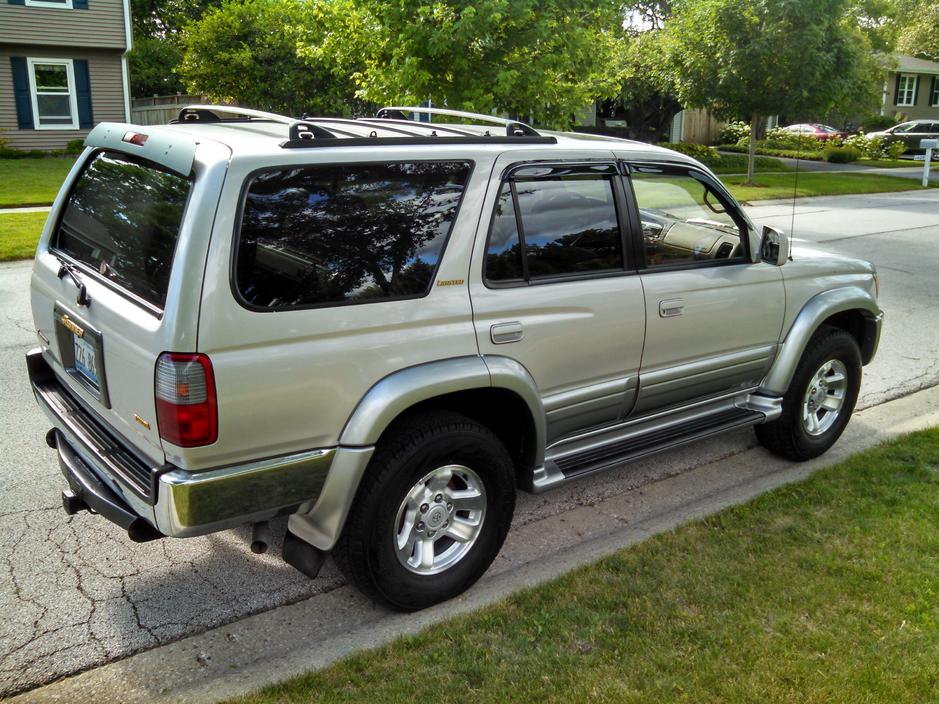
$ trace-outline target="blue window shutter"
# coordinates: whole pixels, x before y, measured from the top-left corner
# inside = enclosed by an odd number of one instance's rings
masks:
[[[901,74],[898,73],[894,75],[896,76],[895,84],[895,88],[893,104],[896,106],[899,105],[899,98],[900,88]]]
[[[88,0],[73,0],[72,5],[73,9],[88,9]]]
[[[90,81],[88,66],[88,61],[77,59],[73,61],[74,73],[76,84],[76,93],[78,112],[78,120],[80,128],[89,128],[93,126],[93,118]]]
[[[10,57],[13,78],[14,96],[17,115],[18,129],[34,129],[34,123],[30,93],[26,59],[22,57]]]
[[[25,5],[25,0],[7,0],[8,4],[15,5]]]

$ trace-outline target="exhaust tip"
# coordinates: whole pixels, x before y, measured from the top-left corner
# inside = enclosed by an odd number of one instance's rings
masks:
[[[51,428],[47,433],[45,437],[46,444],[52,449],[56,449],[58,441],[57,438],[57,432],[56,428]]]
[[[272,541],[272,532],[271,525],[269,521],[253,523],[250,544],[250,549],[255,554],[261,554],[266,553]]]

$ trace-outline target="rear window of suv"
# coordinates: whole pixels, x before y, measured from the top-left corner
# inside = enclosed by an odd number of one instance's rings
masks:
[[[248,183],[235,259],[235,287],[244,305],[259,311],[363,303],[422,296],[428,292],[457,213],[472,166],[466,160],[404,163],[323,165],[274,169],[258,174]]]
[[[70,194],[52,242],[54,248],[76,260],[150,305],[159,309],[164,306],[179,230],[192,181],[148,162],[127,155],[104,151],[94,156],[77,180]]]

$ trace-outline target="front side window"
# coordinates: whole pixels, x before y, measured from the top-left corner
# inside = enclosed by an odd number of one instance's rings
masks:
[[[746,259],[745,241],[746,223],[730,202],[708,183],[691,172],[677,168],[641,166],[632,168],[630,176],[640,216],[647,268],[652,268],[708,262],[742,261]]]
[[[600,165],[583,169],[536,167],[522,170],[503,184],[496,204],[487,249],[485,279],[496,282],[535,280],[563,276],[622,270],[624,266],[623,245],[618,221],[613,188],[614,166]]]
[[[160,309],[165,301],[179,232],[192,181],[148,162],[114,152],[100,152],[88,164],[76,182],[66,204],[52,243],[53,247],[80,262],[110,282]]]
[[[381,164],[344,164],[280,168],[260,173],[251,180],[246,195],[236,253],[235,286],[242,301],[252,308],[267,310],[370,302],[421,296],[428,293],[472,168],[468,161]]]
[[[913,106],[915,103],[915,96],[917,84],[917,76],[912,74],[902,74],[898,76],[897,101],[896,106]]]
[[[30,87],[33,113],[36,117],[36,129],[78,129],[77,108],[73,62],[67,59],[30,59],[28,61]]]

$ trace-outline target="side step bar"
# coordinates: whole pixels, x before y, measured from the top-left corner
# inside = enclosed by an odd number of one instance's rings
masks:
[[[625,422],[612,427],[590,431],[559,443],[548,450],[544,465],[534,471],[530,488],[535,494],[584,475],[604,470],[730,430],[749,426],[775,419],[781,411],[781,398],[746,393],[732,397],[726,397]]]
[[[743,409],[732,409],[724,412],[669,428],[653,431],[598,448],[560,458],[554,462],[566,479],[605,469],[629,461],[634,461],[640,458],[733,429],[763,422],[765,416],[761,413]]]

